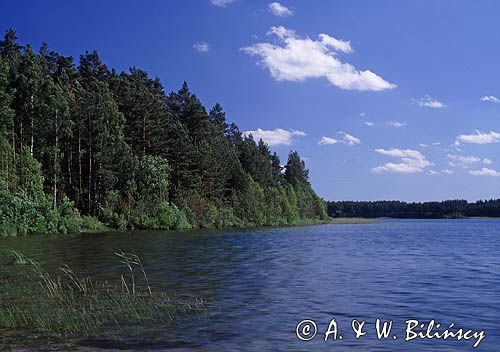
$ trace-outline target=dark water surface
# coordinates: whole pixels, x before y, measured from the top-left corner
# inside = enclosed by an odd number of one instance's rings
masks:
[[[208,312],[160,326],[147,327],[136,337],[112,341],[80,339],[73,341],[83,350],[113,350],[118,349],[196,351],[471,351],[474,340],[414,340],[405,342],[405,319],[416,319],[424,323],[434,319],[446,328],[453,321],[456,327],[483,331],[487,334],[476,351],[500,351],[500,220],[385,220],[380,223],[360,225],[332,225],[236,231],[184,232],[147,232],[88,234],[69,237],[58,237],[0,239],[0,249],[15,248],[37,259],[49,268],[57,268],[63,261],[77,272],[98,278],[115,280],[122,270],[114,253],[117,249],[134,250],[143,260],[153,286],[185,298],[202,298],[208,302]],[[318,333],[312,341],[300,341],[295,334],[296,323],[304,319],[312,319],[317,323]],[[395,321],[391,338],[385,341],[376,340],[374,322],[377,318]],[[36,349],[45,345],[44,339],[26,339],[16,347],[15,340],[0,337],[0,347]],[[342,340],[324,342],[324,332],[333,317],[337,320]],[[366,335],[356,340],[351,327],[351,319],[366,320]]]

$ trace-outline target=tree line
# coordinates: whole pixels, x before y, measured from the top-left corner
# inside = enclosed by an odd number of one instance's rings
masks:
[[[166,94],[159,79],[150,77],[146,71],[133,67],[127,72],[118,72],[104,64],[96,51],[86,52],[80,56],[78,64],[72,58],[53,51],[44,43],[37,52],[29,45],[23,46],[18,43],[15,31],[9,28],[0,44],[0,234],[16,234],[77,231],[82,226],[97,224],[97,220],[119,229],[177,229],[296,224],[327,219],[325,202],[318,197],[310,186],[307,168],[297,152],[291,151],[283,167],[277,153],[272,153],[265,142],[243,134],[235,123],[228,123],[223,108],[217,103],[208,112],[185,82],[177,92]]]
[[[399,201],[331,201],[327,202],[327,206],[328,214],[332,217],[351,217],[374,218],[380,217],[403,218],[452,218],[475,217],[500,217],[500,199],[493,199],[491,200],[482,200],[472,203],[470,203],[465,200],[450,200],[439,202],[426,202],[420,203],[416,202],[410,203]]]

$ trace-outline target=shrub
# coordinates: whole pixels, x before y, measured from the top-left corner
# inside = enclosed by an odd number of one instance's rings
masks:
[[[61,233],[71,233],[75,232],[79,230],[81,225],[81,220],[78,212],[75,208],[73,202],[66,197],[64,197],[62,202],[58,209],[60,217],[60,223],[59,221],[58,231]]]
[[[99,221],[96,217],[88,216],[83,216],[81,219],[81,229],[84,230],[89,230],[94,231],[105,230],[106,226]]]

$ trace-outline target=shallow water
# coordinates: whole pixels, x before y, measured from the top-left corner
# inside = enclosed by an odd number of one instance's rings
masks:
[[[500,351],[500,220],[479,219],[475,220],[385,220],[379,223],[359,225],[332,225],[235,231],[147,232],[89,234],[65,237],[0,238],[0,249],[15,248],[38,260],[48,268],[56,269],[63,261],[76,272],[97,278],[115,280],[123,271],[113,253],[117,250],[133,250],[142,258],[153,286],[185,298],[202,298],[209,304],[208,312],[159,326],[144,326],[139,335],[113,340],[76,338],[68,341],[81,350],[109,350],[244,351],[460,351],[472,350],[473,341],[405,339],[405,319],[416,319],[424,323],[434,319],[446,327],[453,321],[456,327],[485,331],[486,336],[477,351]],[[67,349],[60,340],[52,341],[35,334],[23,339],[20,332],[0,330],[0,348],[32,350],[48,345],[47,349]],[[312,341],[304,342],[296,338],[295,327],[302,319],[312,319],[317,323],[318,333]],[[375,335],[374,320],[394,320],[389,340],[378,340]],[[337,322],[342,340],[324,342],[324,333],[333,317]],[[366,335],[356,340],[351,327],[351,319],[366,320]]]

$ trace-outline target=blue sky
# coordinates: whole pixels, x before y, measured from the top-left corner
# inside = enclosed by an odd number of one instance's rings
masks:
[[[500,3],[496,1],[284,1],[216,0],[182,1],[18,1],[0,1],[0,28],[16,28],[21,43],[30,42],[36,49],[44,41],[61,53],[77,57],[85,50],[97,49],[105,63],[122,71],[136,65],[161,78],[167,92],[178,89],[185,79],[207,108],[219,101],[226,111],[229,119],[236,122],[241,129],[263,137],[285,161],[289,149],[297,149],[310,169],[311,182],[321,197],[334,200],[361,200],[394,199],[414,201],[462,198],[473,200],[500,197],[500,23],[498,19]]]

